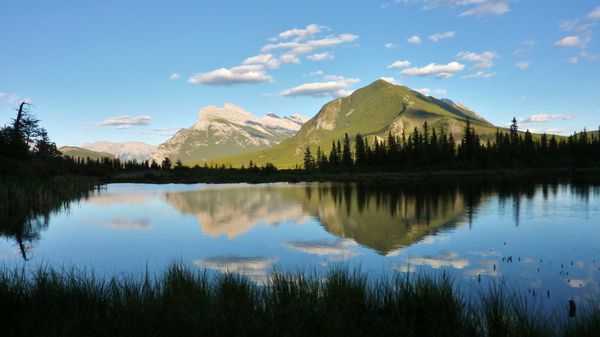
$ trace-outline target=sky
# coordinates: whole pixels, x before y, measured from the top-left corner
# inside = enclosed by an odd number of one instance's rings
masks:
[[[231,102],[259,116],[272,112],[282,116],[297,114],[313,117],[325,103],[382,78],[437,97],[449,98],[465,105],[497,125],[505,125],[516,116],[522,128],[538,132],[568,134],[585,128],[597,130],[600,122],[600,0],[505,0],[233,1],[93,1],[81,0],[63,1],[0,0],[0,126],[10,122],[20,101],[27,100],[57,145],[77,145],[97,141],[142,141],[157,146],[179,129],[194,125],[201,107]]]

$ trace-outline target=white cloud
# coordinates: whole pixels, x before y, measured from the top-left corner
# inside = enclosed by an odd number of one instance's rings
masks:
[[[317,61],[330,60],[334,59],[334,56],[332,52],[325,52],[321,53],[318,53],[310,55],[306,58],[312,61]]]
[[[387,66],[387,69],[398,69],[405,68],[409,67],[411,63],[407,60],[398,60]]]
[[[587,15],[587,18],[591,20],[600,20],[600,7],[596,7],[594,10]]]
[[[296,54],[292,53],[284,53],[280,58],[281,62],[285,64],[299,64],[300,62],[300,60]]]
[[[398,84],[398,83],[394,77],[380,77],[380,79],[393,84]]]
[[[177,80],[181,78],[180,74],[178,73],[173,73],[170,75],[170,79],[173,80]]]
[[[266,66],[268,68],[272,69],[277,68],[279,67],[281,63],[273,54],[267,53],[265,54],[259,54],[248,58],[244,60],[243,64],[246,65],[250,65],[254,64],[255,65],[257,64]]]
[[[428,38],[434,42],[437,42],[444,39],[454,38],[456,32],[454,31],[449,31],[448,32],[433,34]]]
[[[568,47],[585,48],[589,42],[591,38],[587,37],[582,38],[582,37],[575,35],[571,35],[573,36],[569,36],[562,38],[564,39],[559,40],[554,43],[556,46],[563,47]]]
[[[497,74],[494,72],[478,71],[478,72],[470,74],[463,76],[464,80],[465,79],[477,78],[488,79],[493,77]]]
[[[479,4],[475,7],[463,12],[458,16],[474,16],[497,15],[501,15],[509,12],[510,8],[508,0],[464,0],[460,2],[475,3]]]
[[[530,65],[530,62],[522,61],[516,63],[516,67],[522,70],[523,70],[527,69]]]
[[[295,55],[307,54],[318,48],[332,47],[338,45],[355,41],[359,37],[353,34],[340,34],[319,39],[315,39],[303,41],[280,42],[276,44],[269,44],[260,49],[263,53],[275,50],[284,49],[289,49],[289,52]]]
[[[267,74],[261,65],[244,65],[226,69],[228,68],[220,68],[210,72],[192,75],[188,80],[189,83],[194,84],[221,85],[225,86],[230,85],[246,83],[259,83],[272,81],[272,77]]]
[[[592,29],[596,24],[595,20],[595,16],[600,14],[600,6],[583,18],[560,22],[559,26],[561,30],[571,33],[569,35],[564,37],[561,39],[554,42],[554,45],[563,48],[576,48],[581,50],[578,56],[574,55],[566,60],[572,64],[578,63],[579,59],[582,59],[593,61],[599,58],[594,55],[587,52],[588,45],[592,39],[593,34]]]
[[[19,96],[13,93],[0,92],[0,100],[3,101],[8,102],[6,103],[13,104],[20,103],[22,100]]]
[[[103,121],[92,124],[91,127],[114,127],[118,129],[124,129],[129,128],[133,126],[148,126],[151,120],[151,117],[146,115],[133,116],[127,115],[122,115],[107,119]]]
[[[146,130],[139,132],[139,134],[144,135],[150,135],[167,136],[171,136],[180,129],[175,127],[174,127],[172,128],[154,128],[150,130]]]
[[[388,49],[391,49],[396,47],[397,46],[393,43],[389,42],[385,44],[384,47]]]
[[[279,94],[282,96],[303,96],[322,97],[326,96],[341,97],[349,95],[352,92],[347,88],[360,81],[359,79],[353,78],[346,78],[338,76],[325,76],[325,82],[319,82],[305,83],[295,87],[285,90]]]
[[[421,38],[419,36],[416,35],[409,37],[407,40],[408,43],[415,44],[420,44],[421,42]]]
[[[472,67],[475,69],[485,69],[493,67],[493,59],[497,58],[498,54],[494,52],[490,51],[486,51],[481,53],[476,53],[468,51],[466,52],[461,52],[456,56],[460,59],[471,62],[476,64]]]
[[[510,3],[516,1],[512,0],[395,0],[396,3],[411,4],[419,3],[423,5],[423,8],[427,10],[443,6],[454,8],[461,8],[465,9],[458,16],[474,16],[501,15],[507,13],[511,10]]]
[[[333,58],[333,52],[315,53],[318,48],[328,48],[358,40],[358,35],[348,34],[330,35],[323,37],[316,36],[327,28],[313,23],[303,28],[295,28],[282,32],[275,37],[270,39],[273,43],[262,46],[260,54],[246,58],[240,65],[229,68],[222,67],[209,72],[195,74],[188,79],[190,84],[228,85],[272,82],[272,78],[266,70],[278,68],[284,64],[300,64],[300,55],[311,54],[308,59],[317,61]]]
[[[423,67],[415,67],[406,69],[401,72],[401,75],[410,77],[415,76],[423,76],[434,75],[439,78],[445,78],[452,77],[453,73],[458,72],[464,70],[465,66],[464,65],[454,61],[447,64],[439,64],[431,63]]]
[[[447,90],[443,89],[437,89],[423,88],[419,88],[421,89],[416,89],[414,90],[426,96],[437,95],[445,95],[447,94]]]
[[[290,39],[291,38],[296,41],[304,40],[309,38],[315,35],[325,28],[316,24],[310,24],[304,28],[294,28],[280,33],[277,38],[272,38],[273,41]]]
[[[530,40],[525,40],[521,43],[521,47],[517,48],[513,53],[514,56],[521,57],[529,57],[535,46],[535,42],[536,41],[528,39]]]
[[[552,120],[570,120],[574,118],[574,117],[570,115],[560,114],[534,114],[536,115],[531,115],[531,116],[524,119],[522,119],[518,120],[522,123],[544,123],[548,122]]]
[[[447,72],[438,73],[438,74],[434,76],[439,79],[445,79],[453,77],[455,75],[452,73]]]
[[[591,61],[595,61],[599,59],[600,59],[600,54],[595,54],[589,53],[585,51],[581,51],[579,55],[581,57]]]
[[[307,76],[311,77],[320,76],[321,76],[325,73],[321,70],[316,70],[318,71],[314,71],[307,74]]]

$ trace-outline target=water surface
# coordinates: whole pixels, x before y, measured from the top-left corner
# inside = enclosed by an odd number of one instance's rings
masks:
[[[498,187],[488,186],[419,187],[348,184],[312,183],[308,184],[218,185],[195,184],[189,185],[113,184],[83,200],[75,201],[68,207],[32,220],[23,220],[22,231],[0,231],[0,260],[7,264],[70,266],[86,267],[107,275],[158,272],[174,261],[209,270],[239,272],[261,283],[272,269],[322,271],[337,263],[359,266],[363,272],[376,276],[397,271],[404,273],[442,271],[451,273],[460,287],[471,289],[487,289],[491,283],[504,283],[546,308],[562,305],[570,298],[583,303],[600,296],[600,194],[598,188],[567,185],[547,185]]]

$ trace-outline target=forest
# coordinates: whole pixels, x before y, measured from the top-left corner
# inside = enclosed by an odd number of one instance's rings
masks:
[[[348,133],[342,141],[333,142],[329,154],[318,147],[314,155],[310,147],[306,147],[303,160],[303,168],[307,170],[318,170],[325,171],[335,169],[365,171],[402,168],[430,168],[467,170],[474,169],[537,168],[558,167],[592,167],[600,165],[600,139],[597,133],[589,133],[585,130],[568,137],[560,137],[544,134],[534,136],[530,131],[519,132],[517,121],[513,118],[512,125],[507,133],[497,129],[494,142],[482,142],[467,118],[463,138],[455,140],[452,133],[432,128],[425,122],[421,129],[416,128],[408,135],[404,133],[399,136],[389,134],[387,139],[370,139],[359,134],[355,138],[353,148]]]

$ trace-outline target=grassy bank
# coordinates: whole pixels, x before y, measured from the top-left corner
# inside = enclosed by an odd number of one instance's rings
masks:
[[[530,311],[514,295],[502,288],[492,289],[475,302],[455,291],[451,281],[447,276],[419,276],[409,279],[404,273],[376,281],[368,281],[363,274],[350,272],[343,268],[332,268],[326,277],[272,273],[266,286],[260,286],[240,276],[222,274],[212,277],[204,273],[174,266],[158,278],[151,277],[102,279],[80,270],[56,270],[41,268],[31,274],[19,269],[0,269],[0,319],[2,336],[596,336],[600,328],[600,309],[579,311],[575,318],[566,318],[566,309],[552,315],[546,316]]]
[[[600,168],[578,168],[532,169],[456,170],[417,170],[395,171],[338,171],[324,172],[299,170],[256,171],[233,169],[180,168],[182,169],[133,172],[112,175],[101,179],[105,183],[234,183],[309,182],[386,182],[409,183],[429,182],[433,181],[459,183],[478,181],[484,181],[488,183],[500,183],[524,181],[547,182],[579,182],[589,184],[600,184]]]

